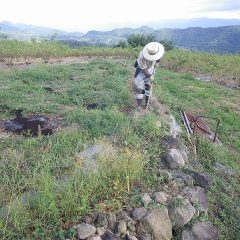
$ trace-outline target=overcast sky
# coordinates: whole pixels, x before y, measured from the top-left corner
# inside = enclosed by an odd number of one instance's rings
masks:
[[[0,9],[0,21],[10,21],[16,23],[23,23],[43,26],[71,31],[73,30],[85,32],[89,30],[100,30],[111,29],[115,27],[135,27],[147,24],[149,22],[164,19],[181,19],[201,17],[222,18],[236,18],[240,19],[240,0],[120,0],[116,1],[112,0],[1,0]]]

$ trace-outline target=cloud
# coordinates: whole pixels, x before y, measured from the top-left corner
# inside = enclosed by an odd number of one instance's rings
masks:
[[[200,6],[202,5],[199,10],[200,12],[204,12],[221,11],[235,11],[240,10],[240,1],[238,0],[217,0],[219,1],[211,0],[200,0]]]

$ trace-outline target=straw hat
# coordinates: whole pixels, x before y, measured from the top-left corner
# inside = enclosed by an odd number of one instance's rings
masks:
[[[147,44],[143,49],[142,54],[143,52],[143,57],[147,60],[151,61],[155,61],[159,59],[163,56],[164,52],[164,48],[163,45],[157,42],[151,42]]]

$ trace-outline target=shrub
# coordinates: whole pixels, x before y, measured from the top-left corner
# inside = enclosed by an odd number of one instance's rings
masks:
[[[142,47],[146,45],[147,43],[151,42],[156,41],[156,39],[154,35],[152,34],[131,34],[127,39],[128,44],[132,47],[137,47],[141,46]]]

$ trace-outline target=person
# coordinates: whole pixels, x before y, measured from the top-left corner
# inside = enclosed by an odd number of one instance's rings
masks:
[[[137,102],[138,109],[141,109],[143,106],[147,106],[148,104],[149,99],[150,95],[151,85],[154,79],[155,70],[155,66],[160,60],[160,59],[164,54],[164,49],[163,45],[157,42],[151,42],[144,46],[144,47],[140,53],[134,65],[135,69],[136,68],[134,76],[135,87],[136,95],[135,93],[135,98]],[[143,105],[143,99],[145,96],[145,105]]]

